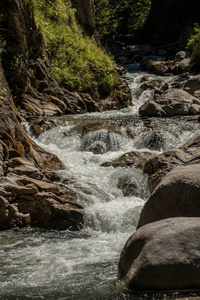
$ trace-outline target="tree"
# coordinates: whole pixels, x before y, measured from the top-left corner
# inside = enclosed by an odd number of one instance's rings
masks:
[[[172,43],[181,43],[185,44],[189,36],[190,30],[194,27],[194,23],[198,22],[200,19],[200,0],[152,0],[151,9],[144,28],[140,35],[140,40],[144,42],[148,42],[155,45],[162,46]]]

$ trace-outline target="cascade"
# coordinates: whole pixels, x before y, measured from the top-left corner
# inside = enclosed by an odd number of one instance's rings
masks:
[[[62,125],[43,133],[36,141],[39,145],[58,156],[66,166],[65,170],[58,171],[63,181],[68,180],[68,186],[77,193],[79,201],[85,208],[85,218],[83,226],[79,232],[65,231],[61,232],[51,231],[47,232],[36,229],[10,231],[0,238],[1,250],[0,270],[1,284],[0,299],[62,299],[78,300],[93,299],[111,299],[114,294],[114,283],[116,279],[117,269],[117,264],[122,247],[129,236],[135,230],[142,207],[149,196],[147,177],[140,169],[108,166],[101,166],[107,162],[112,161],[131,151],[147,152],[157,154],[166,149],[181,145],[194,132],[199,129],[199,125],[191,123],[186,126],[185,122],[174,119],[155,121],[154,128],[147,129],[140,121],[136,124],[130,136],[125,129],[128,120],[138,121],[138,108],[152,95],[152,91],[139,91],[141,79],[145,74],[141,72],[128,73],[133,99],[133,105],[128,108],[116,111],[62,117]],[[88,133],[82,137],[76,126],[95,121],[103,122],[110,121],[120,123],[122,134],[102,128]]]

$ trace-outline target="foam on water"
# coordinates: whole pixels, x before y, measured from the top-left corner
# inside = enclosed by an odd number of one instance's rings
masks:
[[[73,232],[66,231],[62,232],[34,230],[12,231],[0,236],[0,277],[1,281],[0,298],[4,300],[31,299],[52,299],[60,300],[64,299],[77,300],[108,299],[113,296],[117,270],[117,264],[121,250],[127,239],[135,230],[141,210],[149,194],[146,175],[140,170],[132,168],[115,167],[101,167],[102,163],[113,160],[130,151],[152,151],[156,154],[163,150],[180,145],[198,129],[200,125],[177,120],[169,120],[159,121],[159,129],[163,138],[161,148],[152,150],[147,148],[146,133],[141,131],[132,139],[125,137],[125,142],[120,143],[114,134],[111,138],[114,149],[102,155],[81,150],[81,135],[76,129],[77,124],[87,121],[96,120],[121,120],[138,116],[138,108],[152,95],[152,91],[145,91],[138,96],[136,91],[144,73],[129,74],[133,98],[133,105],[123,110],[72,116],[68,116],[62,126],[54,128],[41,135],[36,141],[39,145],[58,156],[66,166],[66,170],[58,171],[63,180],[68,179],[69,187],[77,193],[80,203],[84,206],[86,215],[84,225],[80,232]],[[124,177],[133,178],[137,185],[137,195],[124,196],[122,190],[118,184],[119,180]]]

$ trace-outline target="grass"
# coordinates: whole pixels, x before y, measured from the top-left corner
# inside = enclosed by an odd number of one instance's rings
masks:
[[[51,72],[60,85],[72,91],[87,92],[91,92],[110,93],[118,81],[118,76],[115,70],[113,62],[111,58],[102,48],[97,45],[93,38],[89,37],[83,33],[75,18],[75,11],[71,5],[71,1],[67,0],[27,0],[29,4],[33,7],[35,19],[37,27],[43,34],[51,65]]]
[[[186,47],[189,52],[189,53],[191,56],[192,63],[193,62],[197,63],[198,67],[200,67],[200,28],[199,24],[195,24],[193,32],[188,40],[187,47]]]

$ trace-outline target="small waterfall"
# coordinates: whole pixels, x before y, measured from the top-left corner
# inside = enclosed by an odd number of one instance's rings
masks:
[[[81,147],[82,151],[90,151],[96,154],[100,153],[101,154],[102,154],[109,151],[118,151],[123,144],[124,146],[126,139],[124,135],[115,132],[111,132],[107,129],[102,128],[96,131],[92,131],[88,133],[83,137],[82,141],[82,145]]]

